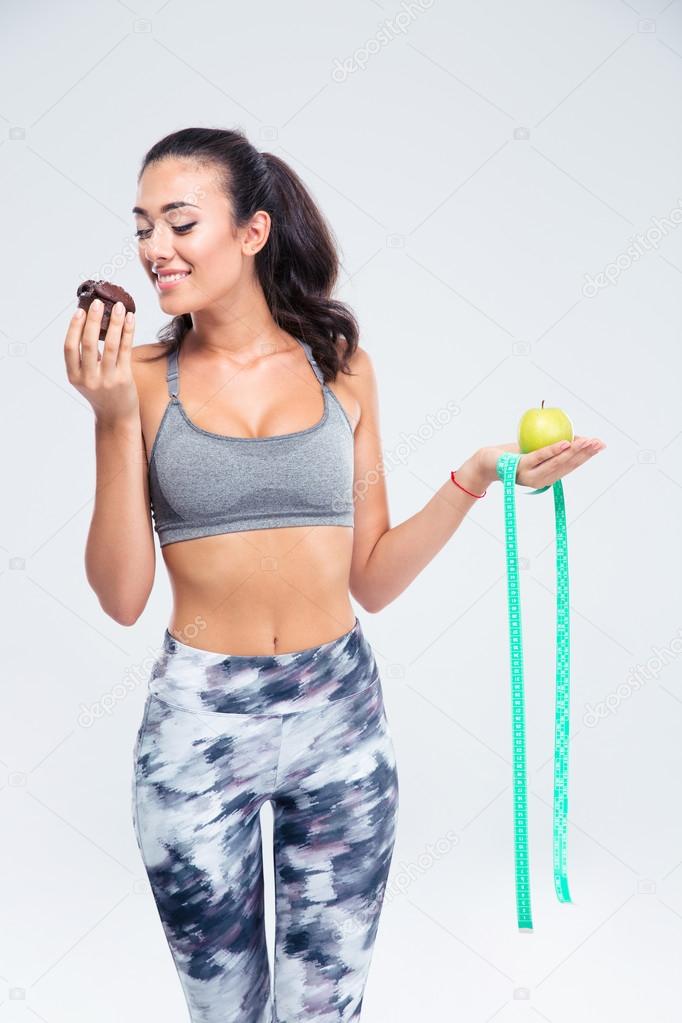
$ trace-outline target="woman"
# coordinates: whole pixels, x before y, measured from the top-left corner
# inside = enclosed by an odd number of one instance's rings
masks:
[[[358,324],[347,306],[330,298],[339,266],[332,235],[300,178],[278,157],[258,152],[237,130],[185,129],[160,140],[146,155],[139,176],[135,212],[141,263],[171,321],[156,343],[132,347],[135,318],[115,310],[99,357],[100,308],[94,302],[85,318],[75,313],[64,344],[68,379],[93,405],[96,419],[97,493],[86,553],[87,576],[107,615],[132,626],[146,605],[154,582],[156,529],[173,591],[173,611],[152,675],[135,751],[133,804],[138,844],[193,1021],[254,1023],[358,1020],[394,844],[399,783],[377,665],[348,597],[373,614],[397,598],[449,540],[475,501],[496,478],[497,456],[515,444],[477,450],[412,518],[391,529],[382,471],[377,385],[370,357],[358,344]],[[536,489],[568,474],[604,445],[578,437],[564,452],[557,444],[520,458],[517,481]],[[276,922],[272,990],[264,930],[259,807],[269,799],[273,809]]]

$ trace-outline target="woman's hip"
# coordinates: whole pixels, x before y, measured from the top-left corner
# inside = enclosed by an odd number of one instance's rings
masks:
[[[223,655],[183,645],[166,631],[161,652],[150,674],[148,696],[134,751],[134,785],[143,813],[173,817],[184,832],[187,813],[194,819],[216,820],[228,807],[242,821],[252,820],[265,800],[301,795],[304,800],[320,787],[367,784],[368,799],[375,786],[388,788],[397,786],[393,745],[385,712],[380,675],[372,650],[357,618],[353,628],[333,641],[293,653],[250,656]]]
[[[288,653],[241,655],[219,653],[184,644],[165,630],[159,655],[152,669],[148,684],[150,694],[178,709],[202,713],[266,715],[286,715],[323,707],[345,699],[373,684],[378,676],[378,669],[372,649],[357,618],[349,631],[329,642]]]

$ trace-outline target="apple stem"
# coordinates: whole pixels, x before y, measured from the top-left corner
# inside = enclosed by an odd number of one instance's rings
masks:
[[[541,408],[544,408],[544,398],[541,404]]]

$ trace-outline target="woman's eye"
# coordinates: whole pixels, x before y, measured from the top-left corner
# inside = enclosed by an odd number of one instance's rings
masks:
[[[183,234],[190,230],[198,222],[193,222],[189,224],[173,227],[173,230],[178,233]],[[139,229],[135,232],[135,236],[139,239],[147,238],[151,233],[151,229]]]

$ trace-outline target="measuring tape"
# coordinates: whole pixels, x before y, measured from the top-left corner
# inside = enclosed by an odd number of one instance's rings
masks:
[[[532,930],[528,833],[525,718],[524,686],[515,494],[517,466],[522,455],[505,452],[498,459],[496,465],[497,476],[503,482],[511,671],[515,874],[518,929]],[[567,537],[564,496],[561,481],[557,480],[553,485],[556,539],[557,616],[553,831],[553,862],[555,891],[560,902],[571,902],[568,884],[566,860],[568,795],[569,679],[569,652],[570,648]],[[548,490],[547,486],[530,492],[538,495]]]

